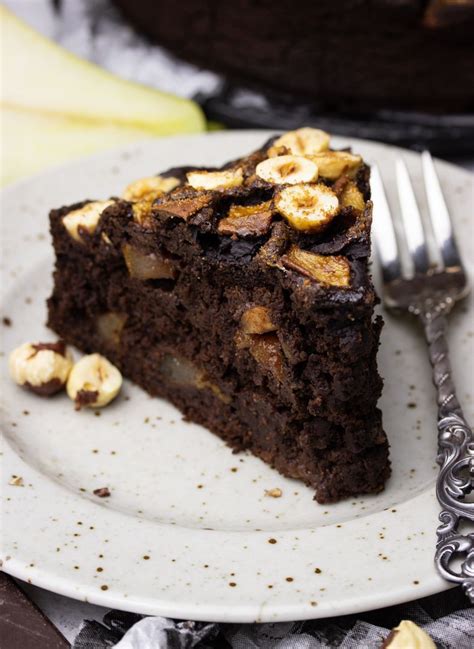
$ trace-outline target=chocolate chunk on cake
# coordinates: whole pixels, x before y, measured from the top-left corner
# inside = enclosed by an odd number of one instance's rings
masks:
[[[389,474],[388,445],[377,404],[382,385],[375,363],[382,321],[374,316],[375,295],[369,272],[371,209],[368,167],[357,154],[329,149],[329,137],[321,131],[304,128],[273,139],[257,151],[217,169],[181,168],[133,182],[119,199],[87,201],[51,211],[50,220],[56,259],[53,293],[48,302],[50,326],[67,342],[86,352],[98,352],[108,357],[125,375],[152,395],[169,399],[184,415],[222,437],[234,451],[247,449],[288,477],[300,479],[315,490],[318,503],[333,502],[351,495],[380,492]]]

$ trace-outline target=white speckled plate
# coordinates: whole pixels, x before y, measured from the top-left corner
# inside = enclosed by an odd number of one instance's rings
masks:
[[[65,165],[10,187],[2,194],[3,239],[2,284],[4,321],[1,366],[3,376],[1,425],[5,436],[1,483],[3,517],[2,551],[3,569],[17,577],[71,597],[137,612],[203,620],[248,622],[303,619],[351,613],[398,603],[442,590],[447,586],[436,574],[432,560],[438,509],[434,494],[436,439],[435,410],[428,362],[420,333],[408,322],[387,316],[379,359],[386,386],[381,404],[392,449],[393,475],[382,494],[325,506],[314,503],[312,491],[296,481],[286,479],[250,455],[233,455],[223,442],[199,426],[183,422],[178,411],[126,382],[122,396],[97,416],[91,411],[76,413],[65,395],[46,401],[13,385],[7,377],[6,354],[22,341],[55,339],[45,327],[45,299],[50,292],[53,257],[48,232],[48,209],[87,197],[105,197],[119,193],[130,180],[185,162],[212,166],[261,145],[267,132],[231,132],[200,136],[154,140]],[[437,165],[456,224],[466,262],[472,263],[472,178],[468,173],[440,161]],[[470,369],[466,360],[472,357],[473,338],[472,307],[465,302],[452,317],[451,341],[453,366],[467,416],[474,419]],[[397,150],[378,144],[334,138],[336,145],[352,145],[369,160],[376,160],[387,176]],[[417,153],[402,153],[421,187],[421,172]],[[91,491],[107,485],[112,497],[99,500]],[[265,496],[265,490],[278,487],[284,494],[278,499]],[[12,475],[22,476],[24,486],[9,485]]]

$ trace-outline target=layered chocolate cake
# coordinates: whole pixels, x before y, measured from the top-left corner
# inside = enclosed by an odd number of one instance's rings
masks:
[[[338,111],[347,115],[357,110],[371,113],[378,108],[413,110],[437,113],[474,111],[474,0],[319,0],[315,2],[233,0],[229,3],[218,0],[176,2],[172,0],[114,0],[126,17],[149,36],[184,59],[223,73],[227,79],[261,91],[282,91],[297,99],[317,102],[322,111]]]
[[[203,424],[237,451],[247,449],[285,475],[302,480],[316,491],[317,502],[333,502],[351,495],[380,492],[389,474],[388,445],[377,404],[382,385],[376,362],[381,320],[373,316],[376,297],[369,273],[371,210],[368,168],[360,157],[348,151],[331,151],[327,134],[314,129],[300,129],[270,140],[261,149],[217,169],[179,168],[131,183],[121,197],[103,201],[86,201],[51,211],[50,219],[56,259],[53,294],[49,300],[49,325],[67,342],[86,352],[104,353],[129,378],[151,394],[171,400],[189,420]]]

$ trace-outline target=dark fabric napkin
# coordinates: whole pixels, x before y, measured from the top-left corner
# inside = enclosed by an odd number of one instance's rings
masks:
[[[160,617],[146,617],[112,610],[105,615],[102,623],[95,621],[85,622],[73,645],[73,649],[104,649],[115,646],[119,649],[190,649],[195,647],[205,649],[323,649],[328,648],[351,649],[379,649],[392,627],[397,626],[402,619],[411,620],[423,628],[431,637],[439,649],[472,649],[474,645],[474,609],[470,606],[459,588],[418,601],[362,614],[303,622],[266,624],[232,625],[172,620]]]

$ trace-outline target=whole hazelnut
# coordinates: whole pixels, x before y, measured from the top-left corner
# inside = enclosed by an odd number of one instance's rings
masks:
[[[42,396],[50,396],[63,389],[73,365],[73,359],[62,340],[55,343],[25,343],[13,350],[9,357],[9,369],[11,377],[17,384],[25,387]]]
[[[105,406],[109,403],[116,397],[120,390],[122,385],[122,376],[119,370],[104,357],[99,354],[95,353],[83,357],[75,364],[70,373],[66,387],[68,396],[75,402],[77,411],[83,407],[91,407],[96,408]]]

